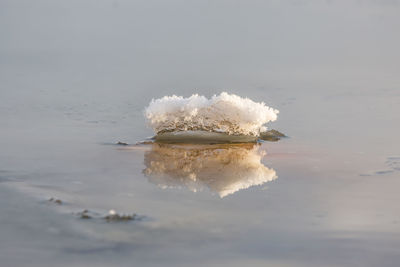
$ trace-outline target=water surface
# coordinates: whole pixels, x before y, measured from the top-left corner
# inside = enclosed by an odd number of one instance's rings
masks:
[[[212,266],[397,266],[400,259],[400,210],[399,205],[400,123],[399,35],[400,9],[397,1],[192,1],[14,1],[1,0],[0,5],[0,218],[0,260],[6,266]],[[156,145],[125,146],[109,145],[120,141],[132,144],[154,134],[145,124],[143,110],[151,99],[173,94],[189,96],[194,93],[209,96],[227,91],[280,109],[279,119],[269,125],[290,136],[277,142],[265,142],[255,147],[175,147]],[[143,217],[139,221],[108,223],[102,219],[111,209],[124,214],[136,213]],[[88,220],[81,219],[75,214],[86,209],[100,216]],[[48,199],[61,199],[61,205]]]

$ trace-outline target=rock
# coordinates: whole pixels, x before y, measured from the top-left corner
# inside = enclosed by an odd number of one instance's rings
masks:
[[[60,205],[62,204],[62,202],[60,199],[56,199],[52,197],[47,201],[52,202],[57,204]]]
[[[119,214],[112,210],[109,211],[108,215],[102,215],[98,213],[90,211],[86,209],[81,212],[75,213],[80,219],[93,219],[97,220],[102,219],[106,220],[108,222],[124,222],[136,220],[140,220],[142,218],[135,214],[127,215],[123,214]]]
[[[120,145],[126,146],[129,145],[128,143],[124,142],[118,142],[115,144]]]
[[[79,215],[81,219],[90,219],[93,217],[89,215],[89,211],[85,209],[86,210],[82,210],[84,211],[78,213],[78,215]]]
[[[128,215],[121,214],[121,215],[117,213],[113,210],[110,210],[109,215],[102,217],[108,222],[113,222],[130,221],[135,220],[136,214]]]
[[[280,140],[282,138],[287,137],[286,135],[276,130],[272,129],[265,132],[260,133],[259,139],[266,141],[270,141],[274,142]]]

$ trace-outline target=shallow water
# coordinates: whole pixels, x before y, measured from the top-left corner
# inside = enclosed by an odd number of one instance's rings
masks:
[[[96,3],[76,1],[37,1],[34,6],[28,1],[0,1],[0,31],[3,37],[0,46],[0,256],[1,266],[224,266],[397,266],[400,259],[400,197],[398,189],[400,185],[400,79],[398,75],[400,8],[396,1],[338,1],[244,2],[221,1],[215,2],[100,1]],[[225,90],[280,109],[279,120],[268,125],[290,136],[277,142],[265,142],[255,147],[228,146],[212,147],[157,145],[112,145],[119,141],[133,144],[154,134],[145,124],[143,110],[152,98],[173,94],[189,96],[194,93],[209,96]],[[110,223],[103,219],[110,210],[123,214],[139,214],[140,220]],[[97,216],[82,220],[77,213],[86,209]],[[48,199],[61,199],[61,205]]]

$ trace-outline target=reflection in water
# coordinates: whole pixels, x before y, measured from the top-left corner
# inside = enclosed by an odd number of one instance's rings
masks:
[[[142,171],[148,177],[149,181],[158,185],[163,188],[184,186],[195,192],[207,187],[212,191],[218,193],[221,198],[238,191],[255,185],[259,185],[277,178],[276,173],[273,169],[268,168],[261,163],[261,160],[266,153],[260,149],[260,144],[229,144],[207,145],[164,144],[154,143],[151,150],[145,153],[144,161],[146,168]]]

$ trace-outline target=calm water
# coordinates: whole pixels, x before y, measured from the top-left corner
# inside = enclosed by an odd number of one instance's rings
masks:
[[[308,266],[397,266],[400,259],[400,75],[400,34],[400,6],[398,1],[190,1],[34,1],[0,1],[0,266]],[[118,141],[134,143],[152,135],[143,118],[143,109],[152,98],[172,94],[188,96],[194,93],[209,95],[225,91],[266,103],[280,110],[278,120],[269,126],[287,134],[290,138],[257,146],[215,147],[141,145],[137,146],[110,145]],[[125,214],[138,213],[142,220],[109,224],[101,218],[111,209]],[[88,220],[80,219],[76,213],[88,209],[95,218]],[[50,198],[63,200],[61,205],[51,202]]]

